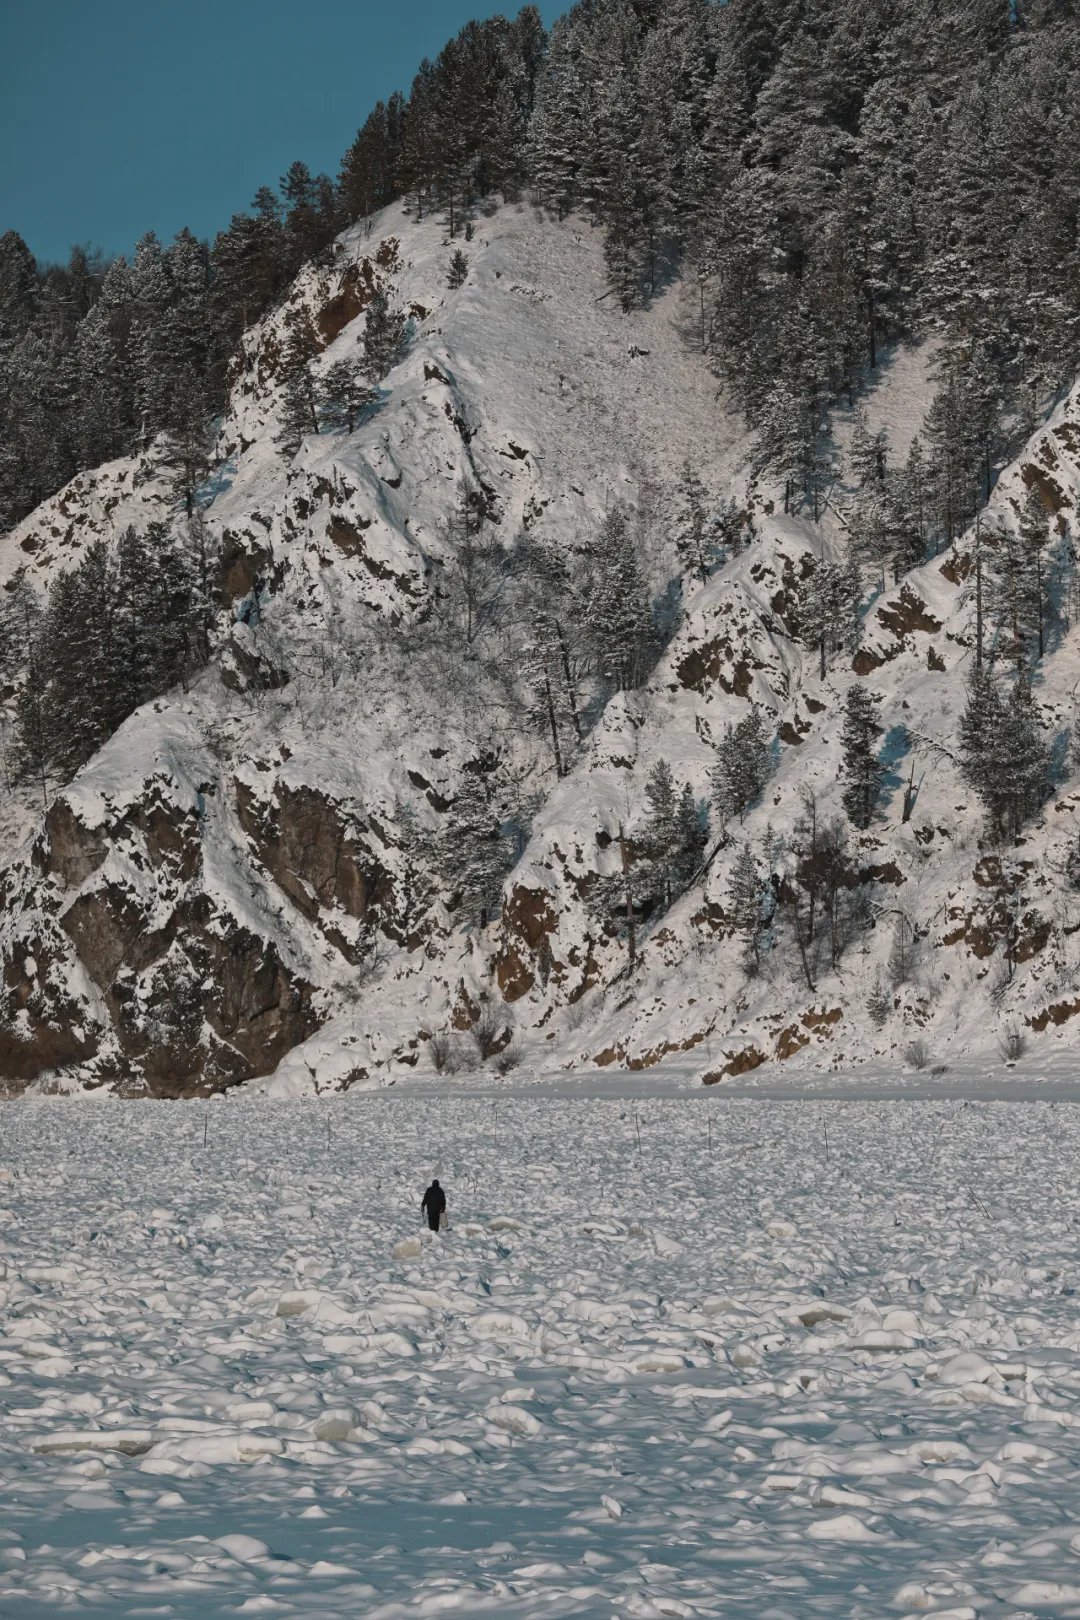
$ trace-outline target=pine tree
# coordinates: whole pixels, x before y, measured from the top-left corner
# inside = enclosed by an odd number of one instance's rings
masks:
[[[916,435],[912,442],[900,483],[902,505],[907,518],[910,535],[910,554],[915,564],[922,561],[925,555],[927,532],[927,466],[920,437]]]
[[[550,741],[556,774],[560,778],[568,773],[570,756],[582,733],[577,708],[577,695],[565,635],[559,620],[549,612],[537,611],[530,620],[528,633],[521,649],[521,670],[526,690],[528,711],[534,727]]]
[[[968,680],[966,701],[959,728],[959,749],[962,773],[979,798],[989,816],[996,820],[1000,784],[996,780],[997,758],[997,740],[1003,728],[1002,704],[996,683],[986,667],[976,664]]]
[[[0,325],[5,332],[18,336],[33,326],[39,298],[38,268],[33,255],[24,240],[13,229],[0,234]]]
[[[281,377],[286,381],[296,373],[310,367],[321,353],[322,344],[309,309],[304,305],[286,316],[287,336],[281,362]]]
[[[519,610],[527,629],[523,652],[528,711],[537,728],[551,737],[557,773],[563,774],[570,751],[583,740],[580,681],[587,664],[584,639],[577,621],[578,607],[565,551],[551,542],[537,524],[538,512],[526,515],[526,525],[509,565],[520,595]]]
[[[727,911],[733,926],[744,940],[747,966],[751,963],[755,972],[760,971],[762,938],[765,924],[764,913],[764,897],[765,887],[750,845],[745,843],[740,846],[732,867],[727,890]]]
[[[404,311],[391,303],[390,292],[380,285],[376,290],[368,307],[363,342],[364,363],[367,375],[372,383],[380,383],[397,361],[404,339],[407,323]]]
[[[51,751],[47,729],[45,703],[47,678],[45,615],[37,594],[21,571],[0,610],[0,654],[4,676],[10,682],[21,680],[15,703],[15,743],[11,762],[16,777],[31,781],[40,787],[44,809],[48,804],[47,776]]]
[[[866,999],[866,1010],[875,1028],[882,1029],[887,1021],[893,1005],[893,998],[879,974]]]
[[[871,435],[864,412],[860,410],[856,415],[849,456],[853,474],[859,486],[863,488],[875,484],[882,484],[886,477],[888,453],[887,435],[882,429]]]
[[[285,283],[289,274],[285,236],[280,202],[275,191],[270,186],[261,186],[252,201],[255,224],[255,248],[253,276],[257,294],[257,306],[262,309],[268,306]]]
[[[115,593],[106,547],[100,541],[88,549],[77,568],[57,576],[50,589],[46,621],[45,660],[48,676],[44,700],[45,726],[50,748],[50,761],[69,776],[102,745],[129,710],[124,706],[122,653],[116,636]]]
[[[982,539],[990,542],[981,549],[986,569],[985,589],[986,605],[996,620],[999,635],[1018,670],[1042,653],[1044,642],[1044,563],[1042,552],[1045,534],[1025,508],[1019,531],[1010,527],[993,534],[984,533]]]
[[[702,584],[707,583],[709,563],[712,559],[706,490],[692,465],[688,460],[683,466],[676,497],[674,544],[684,573],[699,575]]]
[[[624,512],[614,507],[606,518],[590,554],[590,576],[586,593],[585,614],[601,675],[619,692],[638,687],[645,673],[653,640],[652,618],[645,579]]]
[[[286,460],[293,460],[305,438],[318,433],[318,422],[315,383],[309,368],[304,366],[290,374],[285,383],[278,412],[280,429],[275,441]]]
[[[458,793],[449,809],[438,849],[440,869],[453,891],[452,903],[467,925],[483,929],[499,906],[502,883],[510,864],[509,852],[482,775],[477,770],[466,770]]]
[[[633,970],[637,963],[637,938],[640,916],[655,902],[657,891],[655,868],[639,845],[627,836],[624,826],[620,822],[615,845],[618,863],[616,871],[606,874],[597,874],[587,891],[586,902],[590,914],[604,925],[607,930],[626,937],[629,969]]]
[[[103,291],[102,300],[92,307],[79,325],[73,351],[76,380],[76,451],[79,467],[95,467],[128,451],[132,434],[132,383],[127,360],[126,334],[116,311]],[[113,296],[119,291],[120,278],[110,269]]]
[[[149,233],[138,242],[129,282],[132,313],[130,352],[133,377],[136,430],[141,440],[147,442],[167,424],[173,376],[166,351],[166,319],[171,293],[167,262],[160,243],[154,233]]]
[[[770,772],[770,754],[764,719],[759,705],[752,704],[748,712],[734,727],[729,722],[717,750],[717,756],[712,775],[712,798],[723,827],[736,815],[741,823],[748,809],[760,798]]]
[[[817,562],[801,593],[797,614],[799,631],[810,644],[818,647],[820,676],[824,680],[829,655],[841,650],[852,652],[858,647],[861,630],[859,615],[862,591],[858,567],[852,555],[843,564],[821,559]]]
[[[18,632],[19,659],[25,672],[17,706],[17,769],[41,782],[44,795],[47,775],[55,771],[70,777],[115,731],[138,706],[186,678],[207,659],[208,647],[196,637],[197,588],[190,564],[164,524],[154,524],[143,537],[131,529],[124,531],[112,555],[100,541],[88,549],[77,567],[54,578],[44,615],[23,584],[14,592],[5,627]]]
[[[1018,839],[1024,825],[1040,808],[1049,790],[1049,752],[1038,730],[1029,682],[1025,671],[1020,671],[1003,714],[1004,723],[996,739],[996,775],[1000,821],[1014,841]]]
[[[678,798],[670,766],[666,760],[660,759],[649,774],[645,786],[645,796],[648,806],[644,834],[640,841],[643,852],[653,868],[658,901],[669,906],[677,885],[676,868],[679,862],[681,835]]]
[[[1044,656],[1048,602],[1046,550],[1050,536],[1050,519],[1038,489],[1032,488],[1028,493],[1019,517],[1019,534],[1029,560],[1030,600],[1030,615],[1034,622],[1039,660]]]
[[[164,688],[159,683],[159,653],[152,607],[152,581],[157,557],[150,550],[150,539],[139,534],[130,525],[118,541],[113,572],[113,610],[120,683],[133,709]]]
[[[628,312],[641,301],[644,277],[643,260],[632,168],[628,157],[620,152],[615,155],[607,190],[606,206],[608,223],[604,248],[604,257],[610,285],[624,312]]]
[[[210,256],[211,280],[209,296],[212,313],[212,335],[214,342],[214,364],[219,369],[225,364],[236,340],[249,324],[255,312],[262,304],[260,284],[260,223],[246,213],[233,214],[228,228],[217,235]]]
[[[172,488],[188,520],[192,519],[196,506],[200,487],[208,477],[212,458],[213,440],[212,424],[206,416],[202,404],[193,396],[188,396],[181,409],[174,411],[172,425],[164,436],[163,463],[172,472]]]
[[[875,811],[886,769],[876,755],[876,740],[881,732],[878,705],[865,687],[856,683],[847,690],[841,739],[842,757],[841,775],[845,784],[842,795],[842,802],[846,813],[855,826],[864,829],[869,826]]]
[[[734,498],[730,498],[719,506],[712,527],[720,550],[727,556],[735,556],[739,554],[746,539],[748,526],[745,514]]]
[[[888,980],[893,989],[909,981],[914,970],[917,951],[917,936],[916,931],[907,915],[902,911],[897,914],[887,966]]]
[[[968,685],[967,700],[960,724],[960,753],[963,775],[981,801],[993,831],[1016,840],[1025,824],[1044,802],[1049,786],[1049,753],[1037,729],[1029,683],[1022,668],[1008,699],[1004,701],[991,673],[974,669]]]
[[[898,579],[908,566],[921,560],[921,544],[914,530],[913,520],[902,502],[902,483],[891,479],[883,482],[872,483],[860,491],[852,507],[850,517],[850,543],[852,552],[880,574],[880,586],[883,593],[886,588],[886,569],[890,566],[894,579]]]
[[[456,249],[451,257],[447,279],[448,288],[455,290],[461,287],[467,279],[469,266],[468,258],[461,249]]]
[[[161,426],[185,435],[203,424],[210,414],[214,390],[212,367],[215,358],[211,339],[208,258],[205,248],[186,228],[178,234],[168,252],[169,301],[155,336],[154,350],[157,364],[163,369],[165,396]]]
[[[306,164],[295,160],[280,181],[280,191],[286,209],[284,246],[287,262],[294,273],[305,261],[316,253],[324,239],[323,223],[320,214],[318,182],[313,178]]]
[[[344,428],[351,434],[363,413],[377,400],[377,394],[365,381],[359,360],[353,359],[340,359],[330,365],[316,384],[316,413],[321,426],[328,429]]]
[[[704,856],[707,840],[707,832],[699,814],[697,802],[690,784],[685,782],[679,796],[676,821],[676,837],[675,854],[672,866],[674,885],[678,892],[684,891],[699,871]]]
[[[505,560],[499,541],[486,529],[486,512],[481,491],[463,482],[459,489],[456,507],[442,527],[448,553],[447,575],[449,579],[448,604],[455,617],[466,648],[470,649],[497,622],[506,584]]]

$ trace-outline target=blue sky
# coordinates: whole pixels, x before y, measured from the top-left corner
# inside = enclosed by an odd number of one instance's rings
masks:
[[[398,87],[406,92],[423,55],[433,55],[469,18],[516,13],[519,0],[503,6],[470,0],[0,0],[0,230],[17,229],[40,260],[65,260],[72,243],[90,243],[110,252],[127,252],[147,229],[168,240],[185,223],[200,236],[212,237],[264,182],[275,183],[294,158],[331,173],[372,105]],[[564,0],[537,0],[548,26],[564,8]]]

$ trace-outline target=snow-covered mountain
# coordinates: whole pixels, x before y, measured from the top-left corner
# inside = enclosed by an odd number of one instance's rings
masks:
[[[973,650],[972,534],[864,601],[860,649],[821,665],[800,629],[800,604],[818,559],[834,553],[843,525],[843,487],[814,520],[784,514],[782,491],[756,472],[750,439],[701,353],[694,288],[675,282],[646,309],[625,313],[608,297],[600,234],[575,216],[556,224],[517,204],[478,217],[463,286],[447,285],[451,246],[438,219],[415,222],[396,205],[340,238],[331,263],[305,268],[280,308],[245,334],[202,503],[221,566],[213,660],[196,681],[139,709],[46,808],[27,786],[5,807],[0,942],[4,963],[0,1071],[10,1085],[103,1084],[169,1095],[252,1080],[279,1093],[371,1083],[431,1067],[443,1033],[464,1050],[477,1026],[532,1067],[645,1066],[690,1053],[710,1081],[771,1062],[834,1066],[894,1053],[897,1063],[995,1051],[1004,1035],[1071,1044],[1080,1034],[1075,894],[1066,879],[1080,793],[1069,737],[1078,671],[1067,601],[1060,599],[1034,693],[1056,790],[1015,848],[981,844],[982,811],[958,769],[955,737]],[[666,644],[644,686],[612,695],[584,677],[581,732],[559,776],[544,737],[510,714],[528,625],[500,622],[501,664],[441,640],[435,608],[455,590],[462,563],[450,519],[464,485],[480,497],[486,534],[510,560],[524,532],[571,558],[584,552],[613,506],[632,514]],[[840,888],[860,901],[859,927],[810,963],[778,945],[751,974],[730,913],[731,869],[744,844],[777,846],[776,884],[810,791],[821,827],[840,817],[840,718],[845,692],[859,680],[880,700],[887,785],[868,830],[849,829]],[[763,797],[722,841],[714,816],[702,868],[665,912],[640,918],[636,957],[590,902],[598,874],[615,873],[645,812],[645,780],[661,759],[706,815],[717,742],[755,701],[773,732],[771,775]],[[0,584],[23,574],[42,589],[99,539],[113,545],[129,524],[183,520],[158,448],[79,476],[2,541]],[[323,345],[316,372],[359,351],[373,291],[388,287],[410,316],[407,345],[359,427],[311,437],[290,463],[278,448],[282,358],[291,331],[309,315]],[[462,915],[433,855],[463,783],[483,772],[517,849],[498,916],[481,929]],[[997,484],[983,524],[1012,527],[1034,487],[1064,541],[1080,495],[1080,389],[1062,400]],[[690,460],[716,505],[734,500],[751,539],[702,583],[682,575],[670,540],[676,483]],[[930,403],[933,350],[888,355],[860,404],[902,454]],[[853,412],[836,411],[833,436],[841,451],[852,433]]]

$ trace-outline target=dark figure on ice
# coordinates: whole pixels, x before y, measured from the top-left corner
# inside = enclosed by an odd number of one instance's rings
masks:
[[[446,1196],[436,1177],[425,1193],[421,1205],[422,1213],[426,1213],[429,1228],[434,1231],[439,1230],[441,1219],[446,1209]]]

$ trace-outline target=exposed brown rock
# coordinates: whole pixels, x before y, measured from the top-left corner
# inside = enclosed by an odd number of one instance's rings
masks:
[[[877,610],[877,619],[896,638],[902,639],[917,631],[928,634],[934,634],[942,628],[941,623],[931,615],[922,599],[905,583],[897,596]]]
[[[1059,1027],[1080,1013],[1080,998],[1072,1001],[1064,1001],[1051,1004],[1039,1013],[1027,1019],[1029,1026],[1037,1032],[1043,1032],[1051,1025]]]
[[[358,519],[350,521],[336,514],[330,517],[326,532],[333,544],[347,557],[365,557],[366,549],[362,531],[371,527],[371,522]]]
[[[728,1060],[721,1069],[703,1074],[701,1078],[704,1085],[711,1085],[719,1083],[726,1078],[737,1076],[749,1072],[768,1061],[767,1056],[752,1045],[734,1054],[725,1054]]]
[[[20,942],[19,949],[4,962],[2,990],[0,994],[0,1085],[21,1089],[45,1071],[90,1061],[99,1050],[98,1032],[88,1022],[81,1004],[58,988],[51,975],[57,953],[36,933]]]
[[[205,1012],[216,1033],[243,1057],[249,1072],[240,1079],[271,1072],[288,1052],[316,1031],[320,1021],[311,1004],[312,987],[288,973],[272,944],[236,927],[224,939],[210,932],[204,935],[215,985]]]
[[[479,1021],[481,1011],[479,1003],[470,995],[463,981],[459,981],[457,995],[450,1019],[451,1028],[460,1032],[468,1031]]]
[[[453,801],[438,792],[426,778],[419,772],[411,768],[406,772],[412,785],[423,791],[428,801],[439,813],[443,813],[449,809]]]
[[[784,1061],[809,1044],[810,1036],[799,1029],[798,1025],[793,1024],[783,1029],[776,1042],[775,1055],[779,1060]]]
[[[342,274],[338,291],[316,314],[316,325],[325,345],[329,345],[347,325],[367,308],[376,289],[376,280],[372,264],[367,258],[348,266]]]
[[[87,972],[98,988],[104,990],[110,985],[133,943],[146,926],[146,916],[131,894],[117,884],[108,884],[78,896],[61,918],[61,925],[72,941]]]
[[[24,938],[10,946],[5,964],[0,1027],[0,1072],[22,1085],[52,1069],[76,1065],[87,1083],[112,1083],[166,1097],[220,1088],[267,1072],[319,1026],[311,986],[285,965],[272,942],[256,936],[220,910],[193,884],[201,870],[200,822],[195,808],[175,799],[168,781],[152,778],[137,801],[93,831],[85,827],[68,801],[58,798],[38,851],[39,865],[60,888],[53,936]],[[101,992],[104,1016],[57,987],[70,982],[73,956]],[[120,848],[124,859],[105,881],[85,886],[100,865],[104,844]],[[143,874],[151,888],[137,891],[121,876],[125,868]]]
[[[519,884],[514,886],[504,903],[502,917],[504,945],[495,962],[496,982],[505,1001],[514,1002],[529,992],[536,983],[538,973],[542,982],[546,982],[552,967],[551,935],[557,931],[558,919],[549,892]]]
[[[347,821],[341,806],[312,787],[292,788],[280,784],[272,801],[259,804],[248,784],[237,782],[237,812],[241,824],[266,869],[307,919],[318,922],[322,908],[338,909],[363,922],[372,907],[382,907],[384,923],[392,910],[393,888],[391,876],[361,838],[357,825]]]
[[[899,887],[906,882],[906,878],[895,861],[890,861],[884,863],[869,865],[861,869],[858,875],[858,881],[862,883],[873,882]]]
[[[802,1017],[801,1022],[808,1029],[814,1031],[826,1030],[841,1021],[843,1014],[841,1008],[837,1007],[830,1010],[809,1009]]]
[[[264,573],[270,560],[270,555],[266,547],[249,535],[240,535],[226,528],[223,532],[219,571],[220,589],[223,601],[229,606],[251,593],[257,579]]]
[[[710,686],[718,684],[728,694],[746,698],[752,687],[753,670],[744,657],[736,657],[730,636],[717,636],[685,654],[676,667],[675,672],[678,682],[683,688],[704,694]]]
[[[1048,515],[1055,516],[1066,506],[1070,504],[1060,484],[1045,471],[1032,463],[1028,463],[1022,468],[1021,476],[1025,486],[1039,495],[1041,503]]]
[[[727,925],[726,915],[723,908],[717,901],[707,901],[700,909],[692,915],[691,921],[694,926],[706,928],[714,934],[722,931]]]
[[[804,737],[812,731],[812,724],[799,715],[798,709],[794,709],[791,719],[783,721],[778,731],[779,740],[790,746],[800,746]]]
[[[50,1001],[48,1016],[36,1015],[29,1020],[29,1033],[26,1038],[9,1028],[0,1026],[0,1084],[27,1086],[46,1072],[88,1062],[99,1051],[95,1032],[87,1032],[76,1010],[73,1023],[71,1012],[66,1013],[58,1002]]]
[[[593,1062],[603,1068],[619,1062],[630,1072],[640,1072],[657,1065],[668,1055],[692,1050],[706,1039],[707,1031],[700,1031],[680,1041],[663,1042],[656,1047],[634,1056],[627,1056],[624,1046],[606,1048],[593,1058]]]
[[[939,571],[944,578],[954,585],[959,585],[966,581],[971,573],[973,565],[972,555],[968,552],[959,552],[953,549],[940,566]]]
[[[1029,911],[1020,919],[1013,951],[1014,959],[1018,964],[1029,960],[1046,948],[1052,933],[1052,925],[1037,912]]]
[[[105,858],[108,846],[105,828],[88,828],[77,815],[67,798],[62,795],[53,801],[45,818],[45,829],[48,847],[45,869],[59,878],[65,887],[77,888],[93,873]]]
[[[147,784],[147,793],[122,820],[120,826],[137,828],[141,835],[152,866],[166,869],[181,881],[186,882],[194,877],[202,864],[201,838],[197,811],[192,807],[186,809],[168,801],[151,784]]]

